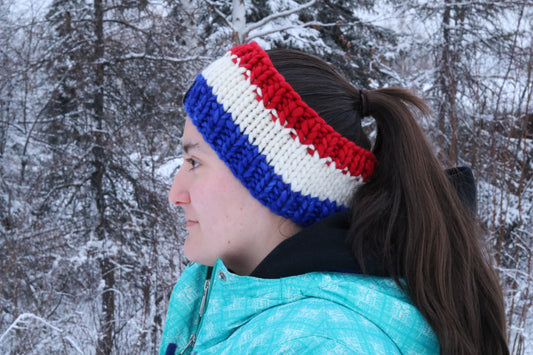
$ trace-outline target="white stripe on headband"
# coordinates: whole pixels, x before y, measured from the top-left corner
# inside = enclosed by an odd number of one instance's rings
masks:
[[[352,190],[362,184],[364,179],[360,176],[354,177],[335,168],[335,162],[330,158],[320,158],[313,145],[305,145],[300,142],[295,131],[281,126],[279,119],[273,120],[272,115],[278,117],[275,109],[268,109],[264,107],[262,100],[256,97],[262,95],[258,86],[250,84],[250,73],[244,68],[238,65],[239,57],[228,53],[214,62],[203,71],[202,75],[217,97],[217,102],[223,106],[225,111],[231,114],[234,123],[239,126],[243,134],[247,134],[249,143],[257,146],[261,154],[265,155],[268,163],[282,179],[286,183],[291,185],[291,190],[323,200],[337,201],[340,205],[348,206]],[[314,155],[308,154],[308,149],[315,151]],[[236,57],[237,63],[232,62]],[[297,166],[292,166],[293,161]]]

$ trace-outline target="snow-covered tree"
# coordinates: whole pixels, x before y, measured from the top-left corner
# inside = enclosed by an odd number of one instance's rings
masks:
[[[0,249],[0,353],[155,353],[158,349],[169,294],[185,263],[180,250],[185,233],[180,212],[169,206],[166,197],[172,178],[181,162],[180,139],[184,115],[180,101],[198,71],[233,45],[254,40],[266,48],[292,47],[321,56],[338,68],[357,87],[407,86],[425,97],[435,112],[436,122],[422,122],[444,164],[471,165],[478,183],[479,216],[501,274],[507,300],[510,343],[513,354],[533,353],[531,326],[533,294],[533,124],[531,109],[533,89],[532,10],[530,0],[505,1],[347,0],[189,0],[154,2],[143,0],[53,0],[46,2],[0,0]]]

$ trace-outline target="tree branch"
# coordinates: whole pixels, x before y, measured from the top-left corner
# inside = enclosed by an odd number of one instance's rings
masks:
[[[246,35],[252,31],[258,28],[263,26],[267,23],[281,17],[285,17],[309,7],[315,4],[317,0],[311,0],[309,2],[292,9],[273,14],[266,17],[259,21],[252,24],[246,28]]]
[[[113,61],[122,61],[138,59],[144,59],[156,61],[166,61],[174,63],[184,63],[192,61],[203,60],[212,60],[212,57],[198,56],[194,56],[182,58],[179,58],[167,56],[157,56],[149,55],[145,53],[130,53],[123,56],[119,57],[113,59]],[[106,59],[105,63],[108,64],[112,61]]]
[[[212,1],[208,0],[205,0],[207,4],[209,4],[215,11],[226,23],[233,31],[233,24],[227,19],[226,15],[221,12]]]
[[[343,26],[355,24],[357,23],[348,23],[344,24],[332,23],[310,22],[306,22],[308,23],[293,25],[287,25],[289,26],[275,28],[261,32],[260,32],[249,37],[246,37],[250,40],[259,37],[267,35],[272,33],[279,32],[291,29],[298,28],[312,27],[313,26],[326,27]]]
[[[37,320],[43,323],[52,329],[61,333],[63,331],[62,330],[54,326],[53,325],[42,318],[35,315],[31,313],[24,313],[20,315],[19,315],[16,320],[12,323],[0,337],[0,342],[1,344],[3,340],[12,329],[20,329],[17,324],[27,318],[32,318]]]

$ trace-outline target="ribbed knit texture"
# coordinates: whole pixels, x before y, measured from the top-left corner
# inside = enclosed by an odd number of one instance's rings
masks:
[[[372,153],[356,145],[338,133],[307,105],[276,70],[265,52],[253,42],[232,49],[224,56],[211,64],[199,75],[184,99],[186,112],[203,137],[254,197],[277,214],[290,219],[299,225],[306,226],[347,207],[353,191],[371,176],[376,160]]]

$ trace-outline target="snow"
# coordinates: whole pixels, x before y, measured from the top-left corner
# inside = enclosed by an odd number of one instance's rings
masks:
[[[98,129],[92,113],[94,84],[92,53],[91,2],[69,2],[72,20],[69,34],[61,38],[57,27],[69,25],[64,13],[55,16],[56,24],[46,21],[52,0],[0,1],[0,135],[0,353],[96,353],[103,322],[102,293],[111,292],[115,295],[115,352],[157,353],[169,295],[186,261],[180,249],[186,234],[181,211],[168,203],[167,193],[179,168],[183,163],[179,142],[184,117],[180,102],[194,76],[211,58],[224,52],[233,42],[231,7],[225,1],[188,1],[186,14],[177,2],[149,1],[146,10],[115,8],[106,12],[106,51],[100,61],[106,67],[104,128]],[[533,134],[523,123],[527,113],[531,116],[533,86],[527,66],[531,61],[533,7],[502,2],[496,5],[503,10],[490,16],[479,9],[470,12],[461,27],[453,23],[448,28],[457,38],[450,46],[457,51],[456,73],[459,124],[458,141],[460,163],[474,166],[478,190],[479,215],[490,247],[495,247],[499,236],[504,235],[502,264],[498,266],[506,296],[512,347],[517,339],[523,342],[523,351],[514,348],[514,354],[533,354],[533,314],[531,303],[533,283],[532,246],[533,232]],[[368,9],[359,2],[345,2],[349,11],[333,13],[331,19],[355,17],[354,23],[333,29],[332,24],[318,24],[317,15],[336,10],[319,3],[299,12],[290,12],[308,1],[268,0],[259,8],[251,1],[244,1],[248,22],[243,24],[248,41],[253,39],[266,49],[278,46],[290,46],[329,58],[345,72],[364,77],[365,88],[404,85],[426,97],[436,114],[443,97],[438,78],[442,66],[438,59],[442,46],[442,2],[377,0]],[[437,151],[445,155],[451,140],[447,121],[444,133],[437,128],[438,120],[432,116],[421,122]],[[95,188],[95,134],[106,151],[105,172],[100,190]],[[114,285],[107,289],[100,262],[107,257],[113,265]],[[354,51],[349,53],[338,42],[341,34]],[[105,209],[98,205],[96,195],[102,192]],[[70,100],[71,111],[56,103]],[[462,6],[482,6],[478,3],[463,2]],[[365,120],[364,125],[372,128],[373,120]]]

